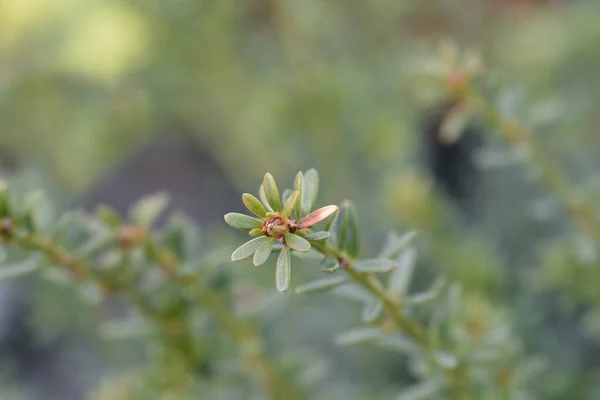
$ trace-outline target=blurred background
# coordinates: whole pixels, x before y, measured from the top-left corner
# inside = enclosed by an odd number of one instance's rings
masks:
[[[526,354],[539,354],[545,362],[544,378],[533,388],[537,399],[592,399],[600,397],[600,281],[597,275],[578,273],[584,263],[598,264],[596,242],[578,234],[551,187],[546,186],[534,164],[526,162],[484,118],[459,124],[453,142],[437,140],[457,74],[472,75],[488,89],[491,107],[500,115],[525,126],[539,141],[538,149],[566,175],[579,196],[598,209],[600,189],[598,176],[600,105],[600,3],[590,0],[373,0],[0,0],[0,174],[23,187],[43,187],[59,210],[110,203],[124,214],[134,200],[163,189],[171,194],[171,208],[183,210],[202,227],[203,246],[223,252],[225,261],[238,240],[222,224],[223,213],[242,210],[241,192],[255,193],[264,173],[270,171],[279,182],[291,182],[296,171],[316,167],[321,175],[320,203],[331,204],[350,198],[355,202],[361,219],[363,255],[375,255],[389,229],[419,229],[419,271],[425,281],[440,273],[462,284],[471,299],[473,318],[484,321],[502,319],[512,326]],[[0,399],[79,399],[104,378],[136,358],[126,346],[100,341],[93,331],[95,315],[66,287],[33,278],[1,284],[0,296]],[[331,344],[331,336],[356,323],[358,310],[327,296],[297,299],[289,295],[282,310],[264,318],[275,349],[300,343],[314,347],[336,365],[315,398],[334,399],[388,398],[407,378],[397,357],[373,348],[339,350]],[[234,281],[265,294],[273,293],[272,271],[235,266]],[[293,286],[319,275],[318,269],[295,268]]]

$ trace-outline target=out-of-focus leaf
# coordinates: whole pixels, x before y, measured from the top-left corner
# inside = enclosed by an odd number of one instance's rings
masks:
[[[344,217],[345,209],[342,208],[336,212],[334,216],[328,222],[325,229],[330,232],[330,236],[328,242],[334,247],[340,249],[343,247],[345,240]]]
[[[166,208],[169,202],[169,198],[168,194],[164,192],[162,192],[145,197],[133,205],[130,211],[130,215],[134,223],[139,226],[147,229],[154,225],[154,224],[160,215]]]
[[[301,216],[305,216],[309,214],[312,210],[317,197],[319,185],[319,177],[317,171],[314,169],[310,169],[304,174],[304,178],[301,197]]]
[[[347,277],[343,276],[336,276],[332,277],[323,278],[298,286],[295,291],[297,294],[301,294],[321,292],[331,290],[336,288],[343,284],[347,281]]]
[[[99,251],[114,241],[114,235],[108,232],[103,233],[92,236],[85,242],[75,250],[76,257],[86,259],[90,257],[95,253]]]
[[[397,259],[398,263],[398,267],[390,274],[388,288],[388,292],[393,295],[404,295],[406,294],[411,281],[414,269],[416,265],[416,261],[417,253],[415,248],[407,248]]]
[[[100,337],[106,340],[124,340],[143,337],[148,333],[148,326],[144,320],[137,318],[130,318],[132,319],[107,321],[100,326]]]
[[[452,144],[458,141],[469,123],[473,113],[473,108],[461,104],[454,107],[447,115],[442,122],[439,135],[441,140],[442,141],[447,144]]]
[[[459,362],[459,360],[453,355],[449,353],[445,352],[438,352],[436,353],[435,354],[435,358],[439,365],[443,367],[443,368],[450,369],[456,368]]]
[[[358,261],[353,264],[353,269],[359,272],[366,273],[384,273],[390,271],[398,266],[397,262],[392,260],[382,259],[372,259],[370,260],[364,260]]]
[[[434,377],[436,378],[429,379],[423,382],[409,387],[403,390],[398,394],[394,400],[429,400],[439,398],[441,389],[443,388],[443,380],[440,378]]]
[[[344,223],[345,235],[344,233],[345,240],[342,248],[351,258],[355,258],[358,256],[359,248],[359,237],[358,220],[356,210],[352,202],[347,200],[342,203],[342,208],[345,208],[344,217]]]
[[[35,259],[28,259],[18,263],[9,264],[5,264],[0,266],[0,281],[10,279],[18,278],[23,276],[28,275],[38,270],[40,266],[39,261]]]
[[[372,343],[376,342],[384,336],[384,335],[380,329],[376,327],[359,327],[338,335],[335,339],[335,344],[345,346],[354,345],[371,342]]]
[[[288,247],[284,247],[281,252],[279,256],[277,261],[276,272],[276,287],[279,292],[282,293],[286,292],[288,289],[291,277],[291,259],[290,250]]]
[[[20,212],[26,214],[24,213],[29,213],[39,206],[40,202],[44,199],[44,192],[41,190],[36,190],[26,194],[23,199],[20,205]]]
[[[114,229],[123,224],[123,220],[116,211],[112,208],[105,205],[101,205],[95,208],[95,213],[96,217],[103,222],[109,227]]]
[[[295,178],[293,188],[294,190],[299,192],[299,198],[298,198],[295,216],[298,221],[302,218],[303,214],[302,213],[302,200],[303,194],[302,196],[304,185],[304,176],[302,172],[300,172],[302,171],[298,172]]]
[[[183,260],[196,256],[200,250],[200,232],[198,228],[186,218],[184,214],[175,212],[169,220],[168,224],[164,233],[163,238],[164,244],[176,255],[178,259]]]
[[[420,350],[419,349],[418,345],[411,339],[399,333],[388,333],[378,341],[378,345],[383,348],[395,351],[401,354],[413,354]]]
[[[425,291],[406,298],[405,304],[409,306],[417,306],[431,303],[439,299],[442,294],[444,289],[446,285],[446,281],[442,278],[438,278],[431,286],[431,288]]]
[[[380,299],[370,303],[365,306],[363,310],[362,317],[363,322],[367,323],[371,323],[376,320],[379,316],[383,308],[383,303]]]
[[[371,303],[374,299],[373,295],[372,295],[362,287],[352,283],[346,284],[334,290],[333,293],[340,296],[357,302],[363,304]]]
[[[412,231],[400,236],[396,232],[392,231],[389,234],[380,254],[380,258],[386,258],[393,259],[397,257],[411,242],[417,235],[417,231]]]
[[[0,181],[0,218],[10,216],[10,211],[7,185],[5,181]]]

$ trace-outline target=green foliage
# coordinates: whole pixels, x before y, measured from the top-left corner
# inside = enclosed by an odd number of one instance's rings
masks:
[[[112,369],[97,398],[232,398],[391,399],[438,398],[600,398],[598,342],[600,332],[599,247],[600,237],[598,163],[600,104],[598,2],[480,1],[384,2],[227,0],[221,1],[73,0],[45,1],[1,0],[0,13],[0,107],[2,118],[0,173],[5,177],[14,155],[18,179],[36,177],[27,187],[45,187],[60,208],[67,206],[112,163],[153,133],[165,139],[183,125],[208,148],[242,193],[251,189],[255,179],[267,169],[288,180],[300,166],[317,165],[323,182],[314,170],[297,174],[288,188],[266,176],[257,193],[241,197],[251,215],[227,214],[226,223],[249,234],[247,244],[231,243],[227,234],[212,226],[203,238],[210,248],[201,248],[197,229],[184,215],[173,215],[164,229],[151,229],[166,201],[166,193],[152,196],[134,206],[126,219],[107,207],[90,215],[72,211],[53,221],[39,192],[13,185],[0,198],[0,279],[45,277],[33,292],[36,321],[28,321],[41,336],[74,325],[74,309],[93,320],[89,307],[117,296],[128,304],[133,316],[103,323],[98,332],[120,341],[135,340],[149,346],[143,367],[126,374]],[[420,134],[416,126],[424,107],[454,101],[432,140],[445,144],[460,143],[466,128],[479,128],[485,146],[472,156],[486,183],[477,197],[478,216],[466,224],[421,168]],[[210,377],[188,372],[187,355],[197,362],[218,359]],[[172,340],[163,318],[182,321],[184,340]],[[5,382],[0,368],[0,397],[18,398],[12,382]],[[221,265],[240,244],[234,258],[248,260],[236,266]],[[341,352],[327,347],[333,342],[356,345]],[[331,292],[296,298],[288,285],[300,292]],[[69,285],[82,296],[77,302],[65,285]],[[317,210],[317,202],[340,205]],[[265,237],[265,220],[275,218]]]
[[[410,295],[408,291],[415,266],[415,249],[409,245],[415,234],[411,232],[401,236],[390,234],[380,253],[388,257],[358,260],[358,225],[355,210],[351,202],[345,201],[338,212],[337,207],[331,206],[331,212],[319,213],[316,219],[308,215],[298,223],[285,214],[277,213],[264,221],[264,236],[253,239],[234,252],[232,261],[241,261],[242,257],[235,256],[243,249],[246,256],[258,249],[255,243],[279,240],[282,245],[276,267],[276,288],[282,293],[287,291],[291,277],[290,251],[307,251],[312,249],[319,253],[324,272],[337,274],[298,286],[294,292],[298,294],[333,291],[344,285],[366,293],[359,301],[363,304],[363,321],[369,325],[359,327],[338,336],[335,343],[343,346],[371,343],[394,349],[404,356],[408,356],[422,383],[398,394],[399,398],[419,398],[425,391],[427,396],[439,398],[492,398],[502,395],[513,397],[524,389],[527,382],[523,381],[517,386],[509,386],[506,382],[495,380],[499,365],[515,362],[513,358],[520,353],[505,350],[516,340],[507,335],[499,340],[492,339],[496,331],[509,329],[502,324],[486,326],[469,325],[484,321],[465,320],[462,316],[464,311],[459,287],[455,285],[447,286],[436,280],[428,290]],[[269,226],[273,218],[282,218],[283,232],[300,228],[299,234],[303,236],[303,221],[319,222],[334,213],[334,217],[327,227],[331,235],[326,242],[318,241],[309,242],[298,235],[273,231]],[[275,193],[276,185],[271,175],[267,173],[264,185],[271,198],[279,198]],[[301,191],[317,191],[318,174],[311,169],[314,184],[302,186]],[[388,274],[386,285],[378,278],[378,274]],[[424,321],[413,316],[423,312],[427,314]],[[481,352],[486,356],[485,364],[479,361]],[[488,310],[488,317],[495,313]],[[301,193],[302,198],[311,197]]]

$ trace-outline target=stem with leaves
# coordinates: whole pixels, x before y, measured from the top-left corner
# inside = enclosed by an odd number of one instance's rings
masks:
[[[470,374],[471,366],[467,360],[479,350],[474,346],[465,354],[452,354],[452,349],[462,347],[461,338],[448,339],[438,319],[444,308],[456,301],[446,301],[445,296],[457,297],[447,291],[443,280],[437,280],[427,291],[410,296],[408,291],[415,264],[415,249],[409,245],[415,234],[411,232],[403,236],[390,235],[378,258],[363,260],[358,258],[359,246],[357,215],[351,202],[345,200],[340,207],[328,206],[312,211],[318,190],[318,174],[313,168],[305,173],[298,172],[292,190],[286,190],[283,195],[283,208],[279,192],[271,174],[266,174],[259,191],[260,200],[248,194],[243,195],[244,205],[260,219],[236,213],[226,214],[225,221],[232,227],[249,232],[254,238],[233,251],[232,260],[237,261],[252,258],[256,266],[264,264],[272,252],[279,252],[275,270],[277,290],[286,292],[291,276],[291,255],[313,252],[320,259],[322,271],[333,275],[296,287],[296,294],[330,291],[334,293],[346,288],[354,299],[364,304],[363,319],[371,327],[361,327],[340,336],[338,342],[342,344],[355,344],[369,342],[389,345],[413,358],[420,367],[416,373],[423,379],[418,388],[411,389],[433,396],[444,394],[456,399],[477,398],[476,384]],[[434,307],[442,311],[433,316],[428,326],[412,316],[414,311],[422,306]],[[315,225],[327,219],[325,230],[315,230]],[[384,285],[378,275],[389,274],[388,284]],[[496,393],[503,388],[495,388]]]
[[[152,225],[166,205],[166,199],[161,195],[147,197],[133,206],[130,215],[131,223],[126,223],[110,208],[100,207],[95,216],[73,213],[62,216],[56,225],[44,226],[40,223],[38,202],[42,199],[36,194],[35,201],[15,201],[14,194],[4,187],[0,194],[0,234],[4,244],[26,251],[30,262],[0,267],[0,277],[18,277],[35,271],[42,267],[46,270],[61,272],[78,285],[93,285],[102,298],[116,296],[123,299],[146,320],[149,328],[157,333],[159,344],[169,352],[175,352],[182,365],[160,365],[160,369],[178,371],[182,374],[165,383],[167,390],[190,387],[195,379],[203,380],[202,367],[213,358],[197,348],[202,337],[187,321],[193,313],[204,312],[209,313],[237,346],[243,370],[250,376],[256,377],[262,390],[269,399],[279,400],[300,398],[299,392],[292,382],[283,379],[275,365],[264,353],[262,339],[252,324],[236,317],[226,304],[224,297],[229,295],[226,286],[211,284],[210,269],[198,261],[195,229],[183,219],[173,216],[168,227],[160,234],[151,230]],[[163,299],[159,296],[163,292],[170,293]],[[34,257],[39,254],[43,255],[43,260]]]

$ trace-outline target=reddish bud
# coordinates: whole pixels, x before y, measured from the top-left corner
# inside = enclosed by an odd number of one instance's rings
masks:
[[[145,239],[145,231],[141,228],[136,226],[130,225],[123,225],[118,229],[117,236],[118,243],[121,248],[127,251],[141,242]]]
[[[1,235],[3,239],[10,239],[14,233],[14,225],[11,219],[9,218],[4,218],[0,220],[0,237]]]
[[[339,210],[338,206],[330,205],[319,209],[309,214],[301,220],[298,226],[298,229],[302,229],[309,228],[314,225],[324,220],[332,215]]]

